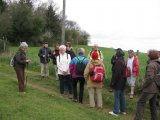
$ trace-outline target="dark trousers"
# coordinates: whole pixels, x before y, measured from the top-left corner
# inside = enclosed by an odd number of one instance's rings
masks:
[[[68,88],[69,94],[72,94],[72,89],[71,80],[71,76],[69,75],[58,75],[60,82],[60,93],[63,94],[64,94],[64,88],[65,84],[66,84]]]
[[[17,76],[19,88],[19,92],[24,92],[24,83],[25,77],[24,68],[17,67],[13,68],[15,69]]]
[[[134,120],[142,120],[143,116],[144,108],[147,101],[149,100],[150,109],[151,115],[151,120],[158,120],[157,115],[157,107],[156,106],[157,94],[143,93],[145,92],[143,92],[137,104],[136,116],[135,116]]]
[[[73,97],[76,101],[78,97],[77,96],[77,84],[79,81],[79,101],[81,104],[83,100],[83,96],[84,86],[85,81],[84,77],[80,77],[76,78],[73,78],[73,82],[72,80],[73,86]]]

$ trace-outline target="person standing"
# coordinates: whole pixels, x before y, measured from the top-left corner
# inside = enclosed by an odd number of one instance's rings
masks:
[[[157,114],[157,108],[156,104],[158,91],[158,88],[156,84],[154,78],[155,80],[155,75],[157,74],[158,68],[160,64],[159,55],[158,51],[154,50],[150,50],[148,53],[148,57],[149,57],[148,63],[146,69],[144,80],[142,81],[143,83],[142,94],[137,103],[136,114],[134,120],[141,120],[143,119],[144,109],[146,102],[149,101],[151,116],[151,120],[159,120]]]
[[[130,98],[133,98],[135,87],[136,78],[139,74],[139,62],[138,58],[135,54],[133,50],[129,50],[128,53],[129,56],[127,60],[127,68],[131,70],[130,71],[131,75],[127,78],[128,84],[130,87]]]
[[[54,46],[54,50],[52,52],[51,56],[54,67],[55,71],[56,80],[59,80],[58,75],[58,70],[57,65],[56,58],[59,54],[59,44],[58,43]]]
[[[59,56],[56,57],[57,64],[58,70],[58,75],[60,82],[60,94],[63,95],[64,95],[64,88],[65,82],[68,88],[69,94],[70,94],[69,98],[72,98],[72,90],[71,81],[71,77],[69,69],[69,65],[71,61],[71,59],[70,55],[66,53],[66,46],[64,45],[60,45],[59,50]]]
[[[102,61],[104,60],[103,54],[102,53],[100,49],[99,51],[98,44],[94,44],[93,48],[92,49],[89,53],[87,57],[88,58],[91,60],[92,58],[92,54],[93,52],[97,52],[98,54],[98,59]]]
[[[103,107],[102,96],[102,91],[103,81],[104,81],[106,76],[105,73],[105,69],[104,65],[102,61],[98,59],[98,54],[97,52],[93,52],[91,57],[92,57],[91,61],[88,63],[85,69],[84,73],[84,77],[87,82],[87,86],[89,95],[89,99],[90,107],[95,107],[94,93],[96,90],[97,100],[96,98],[97,103],[97,107],[101,108]],[[100,69],[102,66],[103,71],[104,72],[99,75],[104,75],[100,77],[104,80],[102,81],[97,82],[92,80],[93,77],[98,74],[95,74],[95,71],[91,70],[97,66],[98,67],[99,65]]]
[[[76,57],[75,53],[74,53],[71,42],[67,42],[66,45],[66,53],[67,53],[71,56],[71,60],[75,57]]]
[[[21,42],[21,44],[20,44],[18,52],[16,54],[13,59],[14,59],[14,68],[17,75],[19,90],[20,93],[26,93],[24,92],[25,84],[25,70],[26,66],[30,61],[31,60],[26,58],[26,54],[25,52],[28,47],[28,44],[25,42]]]
[[[84,71],[85,68],[88,62],[88,59],[85,57],[84,56],[85,51],[84,48],[79,48],[78,51],[78,55],[71,60],[70,65],[70,72],[72,75],[73,91],[73,101],[81,103],[83,103],[83,96],[84,86],[85,80],[83,75]],[[78,100],[77,93],[77,84],[79,81],[79,98]]]
[[[125,63],[124,57],[124,53],[122,49],[120,47],[116,52],[116,56],[117,58],[115,62],[115,65],[113,67],[112,84],[114,91],[114,107],[113,111],[110,111],[109,114],[116,116],[118,116],[119,113],[126,114],[126,104],[125,93],[126,81],[126,77],[124,77]]]
[[[41,77],[44,78],[46,77],[47,79],[49,76],[49,65],[48,64],[50,60],[51,54],[51,50],[52,49],[48,48],[48,43],[46,42],[44,42],[43,46],[39,51],[38,55],[40,59],[41,67]]]

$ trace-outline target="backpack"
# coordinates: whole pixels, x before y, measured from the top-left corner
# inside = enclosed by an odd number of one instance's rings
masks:
[[[15,63],[15,59],[16,61],[15,56],[11,58],[10,62],[10,66],[13,67],[14,67]]]
[[[91,73],[90,76],[91,81],[96,82],[102,82],[104,78],[104,69],[102,65],[103,64],[94,64],[92,69],[91,70],[92,75]]]
[[[82,62],[85,60],[85,56],[81,62],[78,57],[75,57],[79,60],[78,61],[75,67],[75,71],[77,75],[83,75],[84,73],[84,69],[85,71],[86,65]]]
[[[159,89],[160,87],[160,65],[158,65],[158,69],[156,74],[155,75],[154,79],[156,84]]]

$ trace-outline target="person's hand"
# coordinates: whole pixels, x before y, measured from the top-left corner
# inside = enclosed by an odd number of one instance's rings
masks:
[[[44,57],[45,57],[45,55],[41,55]]]
[[[32,60],[28,59],[27,58],[26,63],[28,63]]]
[[[64,71],[62,72],[64,76],[65,75],[67,74],[67,71]]]

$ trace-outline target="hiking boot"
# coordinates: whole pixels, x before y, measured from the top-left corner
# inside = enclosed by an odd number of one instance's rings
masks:
[[[109,111],[109,114],[117,117],[118,115],[119,114],[115,114],[112,110],[110,113]]]

